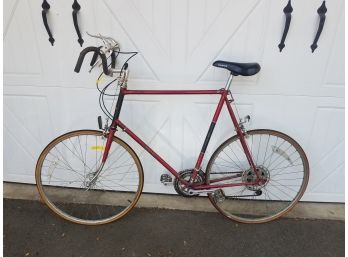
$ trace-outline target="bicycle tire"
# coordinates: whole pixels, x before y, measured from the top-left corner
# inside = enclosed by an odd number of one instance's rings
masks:
[[[283,133],[274,130],[262,129],[252,130],[247,132],[246,140],[254,161],[260,172],[267,180],[264,187],[252,186],[233,187],[222,190],[229,190],[228,194],[225,193],[220,199],[212,193],[208,194],[209,199],[215,208],[223,215],[229,219],[243,223],[265,223],[276,219],[282,216],[291,210],[302,197],[306,189],[309,178],[309,164],[305,153],[302,148],[294,139]],[[223,152],[232,147],[231,144],[235,144],[236,149],[241,148],[238,134],[228,139],[217,148],[208,162],[206,173],[206,183],[209,184],[216,177],[221,177],[230,175],[232,168],[236,170],[240,170],[240,174],[236,171],[239,177],[232,182],[239,182],[252,181],[253,177],[250,166],[246,159],[244,151],[239,150],[240,154],[227,158],[227,154],[222,155]],[[234,166],[223,168],[225,172],[217,170],[222,170],[217,163],[218,156],[223,159],[229,159]],[[281,162],[288,161],[291,165],[280,167],[272,166],[276,158]],[[297,181],[301,179],[301,185],[296,185],[282,184],[278,181]],[[289,171],[288,169],[292,168],[302,166],[304,171]],[[295,149],[291,155],[284,152],[284,148]],[[264,153],[260,154],[260,145],[267,146]],[[261,139],[262,135],[268,136],[268,140],[262,143]],[[255,146],[258,140],[256,136],[259,136],[259,145],[257,155]],[[258,160],[260,156],[265,156],[262,163]],[[283,145],[277,143],[279,139],[284,140]],[[291,190],[296,191],[292,197],[290,194]],[[269,148],[273,149],[268,153],[269,145],[274,144]],[[244,154],[245,162],[240,160]],[[272,160],[272,155],[276,156],[273,163]],[[266,204],[266,210],[262,209]],[[298,179],[299,174],[303,177]],[[228,151],[233,152],[233,148]],[[300,160],[300,164],[295,163]],[[272,164],[267,166],[267,162]],[[237,187],[239,194],[236,193]],[[256,195],[261,193],[260,197]],[[273,179],[277,176],[277,180]],[[280,194],[277,197],[276,193]],[[268,157],[265,162],[266,156]],[[295,156],[297,157],[295,162]]]
[[[91,175],[96,168],[101,160],[104,145],[99,144],[97,140],[101,140],[106,142],[106,138],[101,131],[91,130],[78,130],[69,132],[58,137],[48,144],[42,152],[37,162],[35,174],[36,184],[39,193],[42,200],[55,214],[64,219],[74,223],[88,225],[99,225],[109,223],[117,220],[123,217],[133,209],[139,199],[142,192],[144,180],[143,169],[140,161],[133,149],[120,138],[114,137],[106,163],[98,178],[92,184]],[[125,157],[134,162],[129,164],[129,167],[123,166],[115,167],[111,161],[118,162]],[[94,164],[91,169],[87,164],[89,160],[94,152],[97,157]],[[128,169],[128,172],[120,173],[121,168]],[[48,154],[51,158],[56,154],[55,160],[47,159]],[[134,185],[125,186],[125,182],[129,183],[130,180]],[[74,147],[73,142],[79,142],[79,147]],[[90,212],[97,209],[99,216]],[[136,167],[136,171],[129,171],[132,167]],[[83,162],[78,167],[83,169],[76,169],[79,162]],[[85,149],[81,147],[85,139]],[[118,158],[114,161],[113,154]],[[69,154],[64,154],[63,149]],[[54,170],[58,171],[53,176]],[[68,160],[73,160],[69,164]],[[44,164],[49,164],[48,168]],[[71,150],[65,149],[64,146]],[[69,147],[65,146],[69,143]],[[98,151],[102,152],[98,155]]]

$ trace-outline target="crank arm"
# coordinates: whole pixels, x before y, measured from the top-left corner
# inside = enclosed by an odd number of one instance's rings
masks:
[[[188,194],[190,195],[194,195],[204,193],[212,193],[217,189],[213,189],[199,190],[189,189]]]

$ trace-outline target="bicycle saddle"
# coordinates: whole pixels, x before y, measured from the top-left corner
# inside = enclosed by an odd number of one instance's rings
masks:
[[[222,61],[218,60],[213,63],[213,66],[221,68],[224,68],[228,70],[235,76],[241,75],[242,76],[251,76],[257,74],[260,70],[261,68],[259,64],[257,63],[239,63]]]

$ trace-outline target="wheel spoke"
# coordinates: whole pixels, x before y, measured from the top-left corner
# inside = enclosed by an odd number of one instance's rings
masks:
[[[94,131],[76,131],[64,135],[53,141],[40,156],[37,167],[38,171],[36,172],[38,185],[41,197],[53,211],[57,213],[62,217],[70,221],[85,224],[101,224],[115,220],[123,216],[125,212],[130,211],[139,198],[141,192],[143,180],[142,169],[139,161],[133,150],[127,145],[120,140],[115,138],[111,146],[107,160],[107,164],[100,174],[95,172],[100,163],[104,152],[106,140],[105,141],[102,132]],[[102,151],[100,151],[101,145],[103,145]]]
[[[241,170],[243,170],[243,168],[236,163],[232,158],[223,151],[222,151],[235,165]]]
[[[241,172],[241,176],[236,180],[230,180],[236,183],[247,182],[256,182],[253,184],[245,185],[240,188],[234,187],[226,188],[222,188],[226,198],[215,206],[221,213],[229,218],[245,222],[263,222],[271,220],[283,214],[299,200],[299,195],[303,193],[307,184],[308,178],[308,163],[305,163],[306,159],[302,149],[289,137],[276,131],[258,130],[247,132],[247,134],[250,138],[248,141],[250,152],[257,169],[259,176],[265,181],[261,184],[257,184],[257,177],[254,170],[249,166],[249,162],[240,145],[238,135],[225,142],[215,151],[207,168],[207,176],[209,180],[206,182],[217,180],[213,185],[219,185],[220,181],[225,177],[231,176],[231,172],[237,169]],[[243,166],[248,164],[248,168]]]

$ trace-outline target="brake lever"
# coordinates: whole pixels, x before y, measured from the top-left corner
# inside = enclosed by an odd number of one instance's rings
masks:
[[[96,35],[91,34],[88,32],[86,32],[88,36],[102,40],[104,45],[108,51],[110,50],[119,49],[119,43],[114,39],[113,38],[101,35],[102,34]]]

